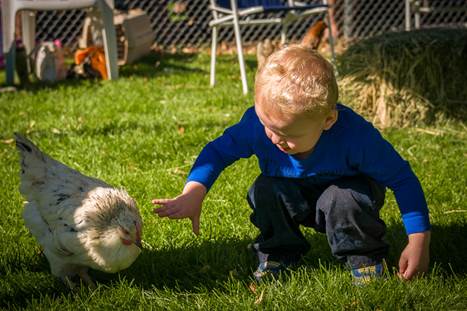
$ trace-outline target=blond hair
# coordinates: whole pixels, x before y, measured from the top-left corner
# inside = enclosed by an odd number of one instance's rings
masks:
[[[338,98],[338,89],[332,65],[323,57],[315,51],[309,48],[299,45],[291,45],[277,51],[269,56],[265,64],[259,70],[256,76],[255,87],[255,102],[267,105],[271,108],[279,108],[282,113],[309,113],[315,115],[317,113],[326,114],[334,109]]]

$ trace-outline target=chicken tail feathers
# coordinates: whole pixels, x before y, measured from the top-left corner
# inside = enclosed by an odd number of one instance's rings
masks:
[[[15,133],[15,138],[16,146],[20,154],[23,159],[30,157],[38,157],[42,160],[45,160],[44,155],[36,145],[27,138],[19,133]]]
[[[15,133],[16,146],[18,150],[20,155],[21,175],[25,177],[27,176],[37,178],[35,179],[40,179],[44,177],[45,170],[45,166],[47,159],[43,152],[33,143],[28,139],[21,134]]]

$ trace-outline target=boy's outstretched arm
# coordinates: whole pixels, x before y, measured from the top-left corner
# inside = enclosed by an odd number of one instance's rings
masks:
[[[421,273],[425,273],[428,269],[429,261],[429,249],[431,234],[430,230],[425,232],[415,233],[409,234],[408,239],[408,244],[402,252],[399,261],[399,275],[402,279],[409,280]]]
[[[207,191],[206,187],[201,183],[194,181],[190,181],[185,186],[182,193],[175,198],[167,199],[153,199],[152,202],[154,205],[158,205],[162,206],[153,210],[159,217],[167,217],[174,219],[191,218],[193,232],[197,235],[199,234],[199,229],[201,209],[202,203],[206,195]]]

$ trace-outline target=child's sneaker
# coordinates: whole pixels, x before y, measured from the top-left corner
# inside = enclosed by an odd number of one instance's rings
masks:
[[[358,286],[362,286],[367,284],[371,282],[373,280],[382,277],[384,268],[383,263],[379,263],[375,265],[352,269],[351,272],[353,279],[353,284]]]
[[[258,243],[250,244],[249,243],[248,248],[258,257],[259,263],[257,270],[253,274],[255,278],[258,282],[265,279],[270,278],[277,278],[281,272],[285,271],[289,268],[297,265],[300,259],[300,256],[286,256],[281,260],[270,259],[268,254],[266,254],[260,251]]]
[[[253,274],[255,279],[259,282],[268,278],[277,278],[281,272],[286,270],[288,268],[279,262],[273,261],[266,261],[261,263],[260,263],[257,269]]]

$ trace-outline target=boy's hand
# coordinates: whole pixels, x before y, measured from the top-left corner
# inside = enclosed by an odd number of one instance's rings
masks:
[[[425,232],[410,234],[408,237],[409,240],[407,245],[401,254],[399,262],[399,275],[402,279],[409,280],[415,276],[428,270],[429,260],[429,247],[431,234],[430,230]]]
[[[162,207],[152,210],[160,217],[167,217],[174,219],[191,218],[193,232],[197,235],[199,234],[199,228],[201,209],[202,203],[207,191],[205,186],[197,182],[188,182],[180,195],[171,199],[153,199],[152,203],[156,205],[161,205]]]

